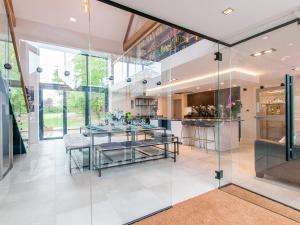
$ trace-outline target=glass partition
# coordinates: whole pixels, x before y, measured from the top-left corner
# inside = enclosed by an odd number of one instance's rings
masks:
[[[92,153],[92,167],[95,171],[92,177],[91,195],[92,199],[92,218],[93,224],[127,224],[143,217],[167,208],[172,205],[172,168],[174,163],[174,142],[170,134],[171,130],[167,127],[157,123],[162,119],[157,117],[157,105],[160,100],[158,95],[148,92],[149,89],[157,87],[157,82],[171,79],[171,68],[167,68],[161,72],[162,62],[154,58],[148,60],[143,53],[141,45],[136,45],[123,53],[123,49],[118,53],[105,54],[103,58],[89,57],[89,64],[89,88],[89,106],[90,116],[89,123],[85,130],[90,138]],[[90,26],[91,34],[97,33],[106,26],[106,22],[97,19],[100,10],[111,12],[109,20],[127,21],[119,24],[115,24],[108,28],[125,32],[131,15],[130,13],[96,1],[91,3],[91,21]],[[164,115],[166,122],[170,111],[170,89],[162,95],[165,105]],[[138,24],[146,19],[134,14],[134,21]],[[91,42],[90,51],[94,53],[97,52],[97,43]],[[141,28],[133,26],[130,32],[133,34]],[[151,51],[159,50],[155,47]],[[157,43],[153,39],[153,44]]]
[[[7,21],[1,19],[1,63],[11,62],[11,71],[0,69],[2,78],[10,85],[10,99],[17,126],[24,140],[28,139],[29,148],[25,155],[15,156],[16,170],[5,182],[9,186],[3,200],[9,203],[10,210],[3,215],[4,221],[12,221],[16,224],[104,224],[128,224],[171,207],[176,204],[217,188],[227,191],[224,187],[234,184],[295,207],[299,204],[293,200],[299,188],[281,180],[298,181],[298,177],[291,170],[297,168],[299,119],[298,94],[298,73],[297,58],[300,50],[296,39],[291,39],[286,33],[293,33],[299,37],[296,25],[291,25],[245,42],[231,48],[219,44],[97,1],[84,0],[46,15],[40,14],[35,21],[19,20],[28,27],[28,34],[21,28],[17,44],[21,62],[22,75],[18,72],[16,58],[6,30]],[[293,158],[287,162],[285,158],[286,112],[285,73],[294,76],[294,134]],[[26,113],[21,86],[21,77],[25,84],[31,112]],[[44,11],[43,0],[35,3],[37,14]],[[285,52],[285,48],[294,48],[292,56]],[[59,18],[60,24],[55,23],[54,17]]]
[[[0,34],[0,46],[1,50],[0,57],[0,91],[1,97],[0,126],[1,124],[0,131],[0,180],[5,176],[11,167],[10,162],[9,134],[3,131],[8,130],[9,122],[9,116],[8,112],[9,108],[8,89],[9,89],[8,80],[8,70],[3,66],[9,62],[9,30],[7,18],[5,13],[5,9],[3,4],[1,1],[0,6],[0,17],[1,21]]]
[[[18,18],[17,28],[27,27],[25,32],[18,33],[16,41],[20,58],[23,77],[27,91],[27,96],[30,100],[30,109],[28,125],[29,131],[29,147],[27,152],[19,157],[15,156],[14,171],[5,182],[10,185],[2,202],[6,203],[5,209],[9,208],[9,212],[3,214],[1,209],[1,221],[13,224],[75,224],[91,224],[91,215],[90,180],[92,173],[88,168],[88,141],[82,143],[85,137],[80,134],[80,128],[86,124],[87,69],[86,65],[89,48],[89,34],[88,30],[89,24],[89,14],[82,9],[82,5],[78,2],[70,5],[60,5],[58,10],[51,11],[48,15],[44,14],[45,1],[34,3],[35,10],[38,14],[37,16],[23,19]],[[11,95],[18,95],[17,91],[13,87]],[[77,23],[71,21],[70,16],[78,19]],[[11,200],[11,196],[19,196],[20,199]],[[14,112],[17,107],[21,107],[16,100]],[[18,3],[14,2],[14,7],[19,7]],[[56,20],[60,24],[52,24]],[[21,10],[26,13],[26,8]],[[15,75],[12,80],[16,80]]]
[[[291,24],[280,29],[267,33],[235,46],[230,49],[229,59],[230,65],[233,70],[230,77],[231,103],[230,110],[231,118],[238,118],[239,122],[239,141],[236,146],[231,142],[231,149],[228,153],[228,158],[221,158],[221,167],[224,171],[225,177],[228,172],[231,174],[227,183],[232,183],[267,197],[291,206],[298,207],[293,197],[298,191],[297,185],[299,179],[293,168],[298,164],[297,159],[292,157],[288,159],[286,139],[287,116],[286,107],[291,103],[286,101],[290,86],[286,79],[286,75],[293,75],[294,79],[294,96],[294,120],[290,125],[292,130],[297,133],[297,72],[293,70],[296,66],[297,55],[299,50],[299,43],[298,39],[299,29],[297,24]],[[233,101],[234,89],[239,87],[240,97],[239,101]],[[297,148],[295,145],[292,153],[297,155]],[[293,37],[285,35],[288,33],[294,33]],[[224,188],[225,191],[234,192],[229,188]],[[226,168],[226,164],[232,165]],[[293,135],[291,131],[289,135]]]

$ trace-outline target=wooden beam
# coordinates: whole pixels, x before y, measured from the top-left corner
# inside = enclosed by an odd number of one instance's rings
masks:
[[[156,22],[151,20],[149,20],[145,22],[139,30],[135,33],[127,40],[123,44],[123,50],[126,51],[135,46],[146,36],[159,26],[159,23]]]
[[[21,83],[24,99],[27,111],[29,114],[29,106],[26,89],[25,84],[23,77],[23,73],[22,73],[20,61],[18,51],[16,42],[16,38],[14,30],[14,23],[15,19],[11,6],[11,0],[4,0],[5,7],[8,21],[8,23],[10,30],[11,37],[15,53],[15,55],[19,72],[20,74]]]
[[[16,27],[16,18],[14,13],[14,9],[13,5],[12,0],[5,0],[5,4],[7,4],[7,10],[9,13],[10,14],[13,26]]]
[[[124,46],[124,42],[125,44],[127,40],[131,29],[134,17],[134,14],[131,14],[127,28],[127,29],[124,39],[123,44]]]

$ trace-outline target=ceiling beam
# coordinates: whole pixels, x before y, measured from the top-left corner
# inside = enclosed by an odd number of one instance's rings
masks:
[[[20,80],[26,107],[28,114],[29,112],[29,104],[27,96],[27,93],[24,80],[19,57],[15,34],[14,29],[16,22],[15,18],[13,13],[12,4],[11,0],[4,0],[5,8],[7,16],[9,28],[10,28],[10,32],[13,46],[17,63],[18,70],[20,74]]]
[[[230,47],[230,44],[224,42],[213,38],[208,36],[192,30],[181,26],[156,17],[150,15],[134,9],[121,4],[115,2],[111,0],[97,0],[101,2],[115,7],[140,16],[151,20],[156,21],[159,23],[164,24],[169,26],[183,31],[208,40],[225,46]]]
[[[134,14],[131,14],[128,24],[126,33],[124,39],[123,44],[124,46],[124,44],[127,40],[131,29],[134,17]]]
[[[141,27],[142,28],[139,28],[137,32],[136,32],[130,37],[128,38],[127,36],[127,40],[123,43],[123,50],[126,51],[135,46],[145,37],[160,25],[156,22],[151,20],[147,20]]]
[[[16,18],[14,12],[13,3],[12,5],[12,0],[5,0],[6,8],[7,8],[7,12],[10,16],[10,18],[12,22],[13,27],[16,27]]]

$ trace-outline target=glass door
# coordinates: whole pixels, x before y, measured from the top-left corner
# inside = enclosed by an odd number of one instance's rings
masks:
[[[293,182],[299,184],[300,182],[300,176],[299,174],[292,171],[292,169],[297,168],[300,166],[300,79],[299,74],[300,73],[295,70],[293,78],[293,95],[292,124],[292,128],[294,132],[293,155],[293,161],[291,164],[291,168],[287,176],[293,176],[289,179]],[[297,207],[298,202],[294,201],[293,203],[292,201],[292,206]]]
[[[251,191],[288,205],[299,208],[299,199],[294,198],[299,195],[299,177],[297,171],[298,146],[296,141],[299,128],[298,77],[297,64],[299,60],[300,45],[299,40],[299,26],[295,23],[257,37],[232,47],[223,61],[227,61],[229,70],[227,75],[230,79],[231,98],[228,99],[230,103],[227,108],[230,112],[231,128],[235,126],[235,120],[239,120],[239,143],[230,142],[230,150],[221,154],[225,156],[220,158],[220,167],[227,179],[222,179],[220,183],[220,189],[236,195],[233,188],[223,187],[231,184]],[[239,88],[240,94],[239,101],[233,101],[232,97],[235,88]],[[288,75],[293,75],[294,85],[291,81]],[[288,157],[288,151],[292,150],[292,154]],[[288,108],[292,103],[294,103],[294,107]],[[292,32],[293,36],[285,35]],[[221,79],[220,86],[224,83]]]
[[[67,133],[78,133],[80,129],[81,126],[82,128],[85,124],[85,114],[86,116],[85,109],[85,93],[81,91],[70,91],[66,92],[67,99],[66,100],[67,109],[66,118],[66,123],[63,124],[65,124]]]
[[[61,90],[55,90],[43,89],[41,98],[42,102],[42,118],[40,118],[42,123],[42,135],[43,139],[47,139],[56,138],[62,137],[64,133],[64,129],[63,122],[64,114],[63,91]]]

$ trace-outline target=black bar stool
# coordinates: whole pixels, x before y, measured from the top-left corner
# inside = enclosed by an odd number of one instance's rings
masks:
[[[188,139],[189,140],[189,144],[192,148],[191,141],[195,138],[191,136],[190,135],[186,136],[184,136],[184,130],[186,130],[187,132],[188,128],[192,128],[194,123],[194,121],[190,120],[182,120],[181,125],[182,123],[181,135],[180,139],[180,143],[183,144],[183,141],[184,139]]]
[[[205,122],[197,120],[198,121],[195,121],[193,125],[194,125],[195,128],[194,133],[194,142],[199,142],[199,146],[200,148],[205,147],[205,140],[206,140],[204,135],[205,133],[206,126]]]
[[[208,143],[214,143],[214,148],[216,151],[216,136],[215,131],[216,133],[215,127],[216,129],[215,122],[213,122],[205,121],[203,124],[204,136],[203,140],[205,145],[206,152],[208,152]],[[213,139],[208,139],[208,133],[209,129],[212,129],[213,137]]]

